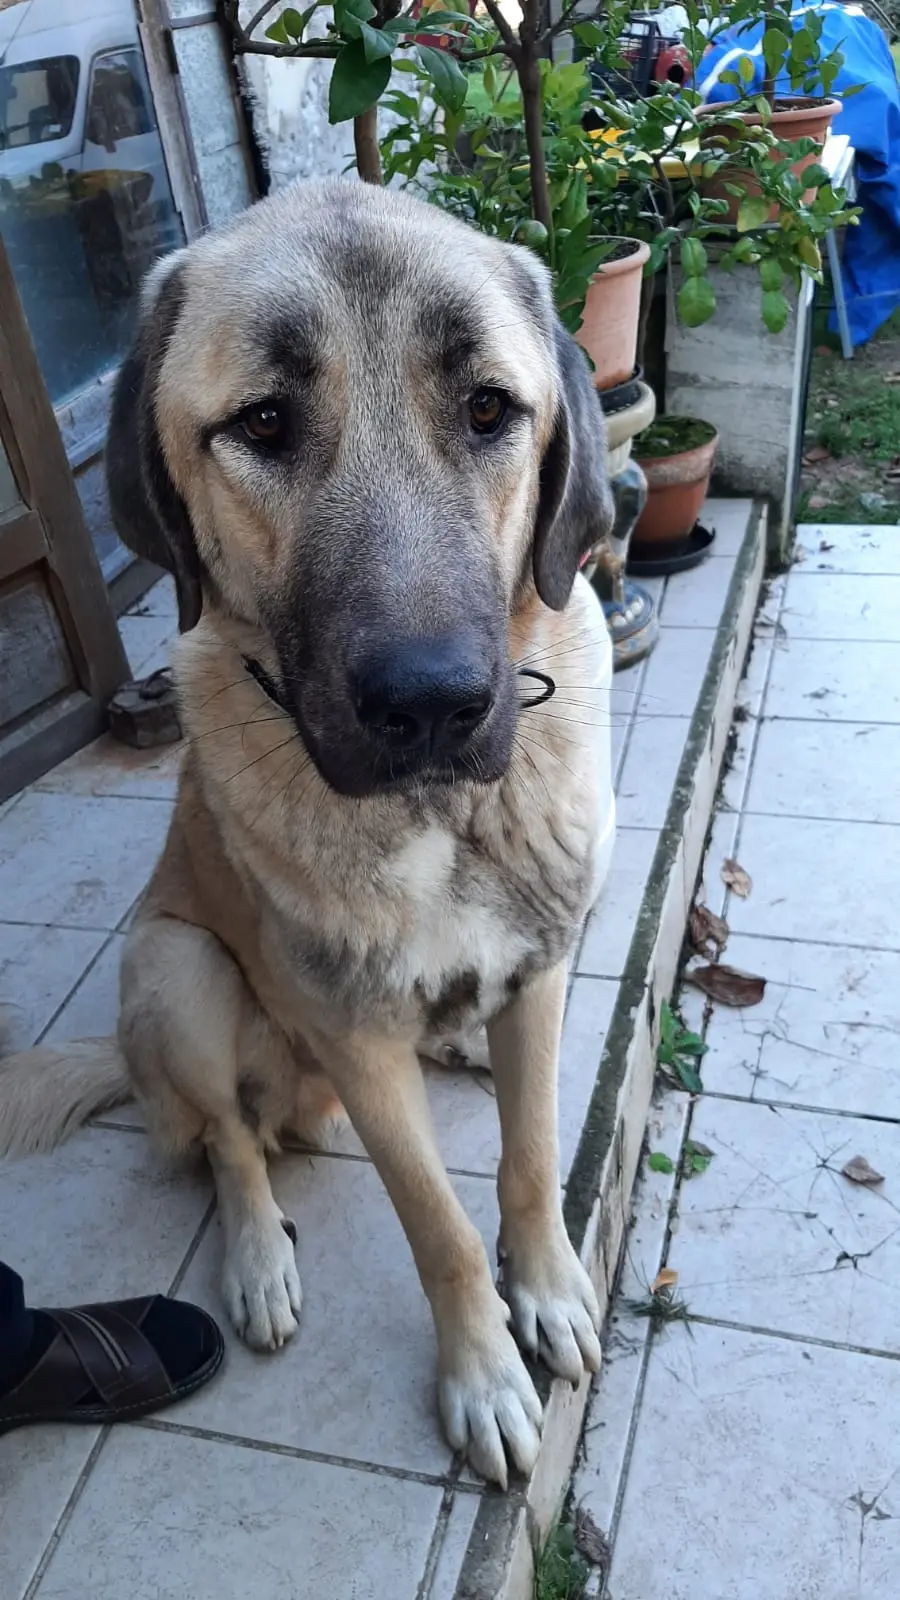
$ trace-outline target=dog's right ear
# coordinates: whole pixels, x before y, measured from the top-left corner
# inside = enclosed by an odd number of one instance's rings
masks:
[[[139,325],[134,345],[118,373],[113,394],[105,457],[108,492],[114,525],[121,540],[131,551],[170,572],[175,579],[180,632],[189,631],[198,622],[202,611],[201,564],[187,509],[172,481],[160,439],[156,410],[156,393],[161,366],[180,315],[185,296],[183,251],[164,258],[150,273],[142,292]]]

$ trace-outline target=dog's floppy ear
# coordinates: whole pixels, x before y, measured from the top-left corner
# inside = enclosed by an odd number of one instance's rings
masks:
[[[553,433],[541,464],[540,489],[533,545],[533,571],[537,592],[546,606],[558,611],[566,607],[582,557],[609,532],[614,513],[607,471],[606,429],[602,409],[584,353],[554,315],[553,339],[558,376],[559,397]]]
[[[171,573],[175,578],[180,632],[195,627],[202,610],[201,565],[187,510],[172,481],[161,444],[156,413],[156,391],[160,369],[181,312],[185,293],[182,251],[164,259],[149,275],[142,296],[139,326],[134,345],[120,369],[114,388],[105,458],[108,491],[114,525],[121,540],[129,549]]]

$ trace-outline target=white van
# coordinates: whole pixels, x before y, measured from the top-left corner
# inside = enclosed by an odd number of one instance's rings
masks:
[[[39,172],[48,163],[58,164],[67,172],[86,172],[119,168],[152,173],[155,187],[167,192],[168,187],[148,80],[139,43],[133,0],[19,0],[0,9],[0,176],[14,183]]]

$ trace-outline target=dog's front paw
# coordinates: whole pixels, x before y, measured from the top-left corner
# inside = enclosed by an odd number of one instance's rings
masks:
[[[505,1322],[504,1309],[498,1304],[498,1315],[489,1328],[467,1328],[464,1334],[453,1342],[451,1349],[441,1351],[439,1379],[439,1405],[445,1432],[452,1447],[465,1453],[474,1470],[505,1489],[508,1481],[507,1452],[521,1473],[529,1474],[535,1465],[539,1449],[542,1418],[541,1402]]]
[[[295,1225],[276,1210],[269,1217],[246,1222],[235,1239],[227,1245],[223,1274],[223,1296],[228,1313],[239,1336],[254,1349],[268,1351],[280,1349],[296,1330],[301,1308],[302,1293],[294,1255]]]
[[[601,1364],[601,1348],[599,1340],[600,1317],[597,1299],[589,1277],[564,1233],[553,1238],[544,1248],[535,1248],[533,1240],[521,1251],[510,1250],[503,1258],[503,1285],[517,1339],[526,1351],[541,1358],[551,1371],[577,1385],[585,1371],[598,1372]]]

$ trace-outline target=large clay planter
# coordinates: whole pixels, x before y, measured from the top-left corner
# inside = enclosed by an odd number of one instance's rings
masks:
[[[807,167],[817,162],[833,119],[843,109],[840,100],[786,98],[777,101],[768,126],[780,144],[789,144],[801,139],[814,138],[818,147],[792,164],[791,171],[799,177]],[[702,192],[707,198],[727,200],[729,213],[719,219],[723,222],[736,223],[741,200],[730,194],[725,186],[728,182],[740,184],[748,196],[760,194],[760,186],[748,168],[722,168],[712,179],[703,181]],[[727,105],[701,107],[699,115],[708,128],[701,137],[701,146],[707,140],[719,142],[735,138],[739,130],[720,119]],[[746,127],[761,127],[762,119],[757,113],[734,113]],[[772,205],[767,221],[778,221],[779,207]],[[783,159],[777,143],[771,151],[771,160]],[[815,197],[815,189],[805,192],[804,201],[808,203]]]
[[[643,268],[649,257],[649,245],[636,240],[622,239],[609,241],[617,246],[616,255],[603,263],[592,280],[587,293],[581,326],[576,337],[593,361],[595,387],[605,390],[626,381],[635,369]]]
[[[633,543],[641,547],[676,544],[686,540],[694,528],[707,495],[718,442],[718,436],[713,429],[711,438],[691,448],[668,455],[642,455],[639,440],[633,453],[647,480],[648,492],[647,502],[634,530]],[[666,418],[659,418],[656,426],[665,425]]]

